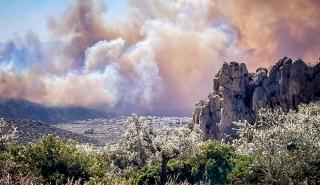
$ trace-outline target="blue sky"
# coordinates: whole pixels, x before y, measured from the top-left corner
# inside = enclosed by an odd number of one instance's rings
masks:
[[[0,0],[0,42],[3,42],[17,35],[24,35],[27,31],[32,31],[38,35],[41,40],[48,40],[49,36],[46,23],[48,16],[55,16],[61,14],[64,10],[66,6],[72,2],[72,0]],[[127,0],[106,0],[108,7],[108,11],[104,17],[106,21],[111,21],[116,20],[125,16],[128,11],[128,5]]]

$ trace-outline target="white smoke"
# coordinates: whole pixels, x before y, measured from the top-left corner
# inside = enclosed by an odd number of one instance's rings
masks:
[[[237,1],[211,0],[153,0],[128,0],[130,4],[130,14],[124,22],[111,23],[105,22],[103,16],[107,7],[103,4],[97,4],[92,0],[74,0],[62,15],[55,17],[51,17],[48,21],[48,28],[54,39],[63,39],[63,42],[55,42],[48,45],[41,43],[34,34],[28,34],[24,37],[8,41],[0,51],[1,70],[0,75],[0,95],[4,96],[24,98],[30,100],[49,105],[75,105],[104,108],[121,112],[143,112],[164,110],[187,109],[190,113],[194,104],[209,93],[211,89],[213,76],[220,67],[223,62],[235,60],[248,63],[250,68],[275,62],[278,56],[295,54],[309,58],[314,58],[319,52],[319,32],[320,24],[318,20],[320,4],[314,0],[298,1],[294,0],[274,1],[255,1],[241,0]],[[305,9],[301,9],[299,4],[303,5]],[[259,7],[266,7],[262,11]],[[284,11],[285,7],[291,7]]]

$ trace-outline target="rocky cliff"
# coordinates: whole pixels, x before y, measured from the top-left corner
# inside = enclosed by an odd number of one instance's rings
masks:
[[[231,62],[230,64],[224,63],[222,67],[213,80],[213,91],[206,99],[202,100],[197,104],[193,114],[193,124],[199,124],[207,139],[220,139],[225,136],[235,134],[233,121],[246,119],[250,122],[254,122],[255,118],[255,112],[261,108],[274,108],[279,107],[286,111],[290,109],[296,109],[300,103],[309,103],[320,98],[320,64],[313,66],[308,66],[300,59],[294,61],[290,58],[284,57],[269,69],[265,68],[258,68],[255,73],[249,73],[244,63]]]

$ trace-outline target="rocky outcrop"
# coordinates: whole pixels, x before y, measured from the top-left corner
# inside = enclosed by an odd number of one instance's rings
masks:
[[[300,103],[310,103],[308,102],[320,99],[320,64],[313,66],[308,66],[300,59],[294,61],[289,58],[285,57],[268,69],[264,68],[258,68],[255,73],[249,73],[245,64],[241,63],[231,62],[230,64],[224,63],[213,81],[213,91],[206,99],[202,100],[197,104],[193,114],[193,124],[199,124],[207,139],[220,139],[228,135],[235,135],[233,121],[242,120],[247,120],[254,123],[255,117],[255,112],[262,108],[274,108],[279,107],[286,111],[297,108]]]

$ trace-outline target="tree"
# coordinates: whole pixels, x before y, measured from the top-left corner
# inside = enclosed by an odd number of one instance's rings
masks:
[[[239,153],[254,156],[253,167],[258,167],[264,172],[262,173],[265,183],[286,184],[294,183],[299,184],[306,181],[310,183],[317,183],[320,176],[319,170],[320,158],[320,103],[318,102],[307,105],[300,105],[298,111],[294,111],[292,110],[286,113],[279,109],[272,110],[268,109],[261,109],[258,114],[256,123],[252,125],[245,121],[235,122],[238,127],[237,131],[240,137],[234,141]]]
[[[167,181],[166,176],[168,161],[173,158],[188,156],[193,153],[194,149],[201,144],[202,138],[201,132],[197,129],[192,130],[188,128],[170,128],[166,127],[160,131],[156,131],[152,126],[152,122],[144,119],[135,115],[134,115],[128,119],[128,127],[124,136],[119,143],[111,147],[111,161],[113,161],[113,165],[118,168],[120,172],[127,174],[135,170],[141,169],[146,166],[149,166],[153,164],[160,163],[161,165],[160,184],[163,184]]]
[[[164,185],[167,181],[167,168],[169,160],[179,157],[180,158],[186,158],[193,155],[195,150],[202,144],[202,136],[200,131],[196,128],[192,130],[188,128],[176,128],[174,129],[166,127],[158,135],[155,139],[154,145],[157,151],[156,155],[158,159],[161,159],[160,183],[160,185]]]

